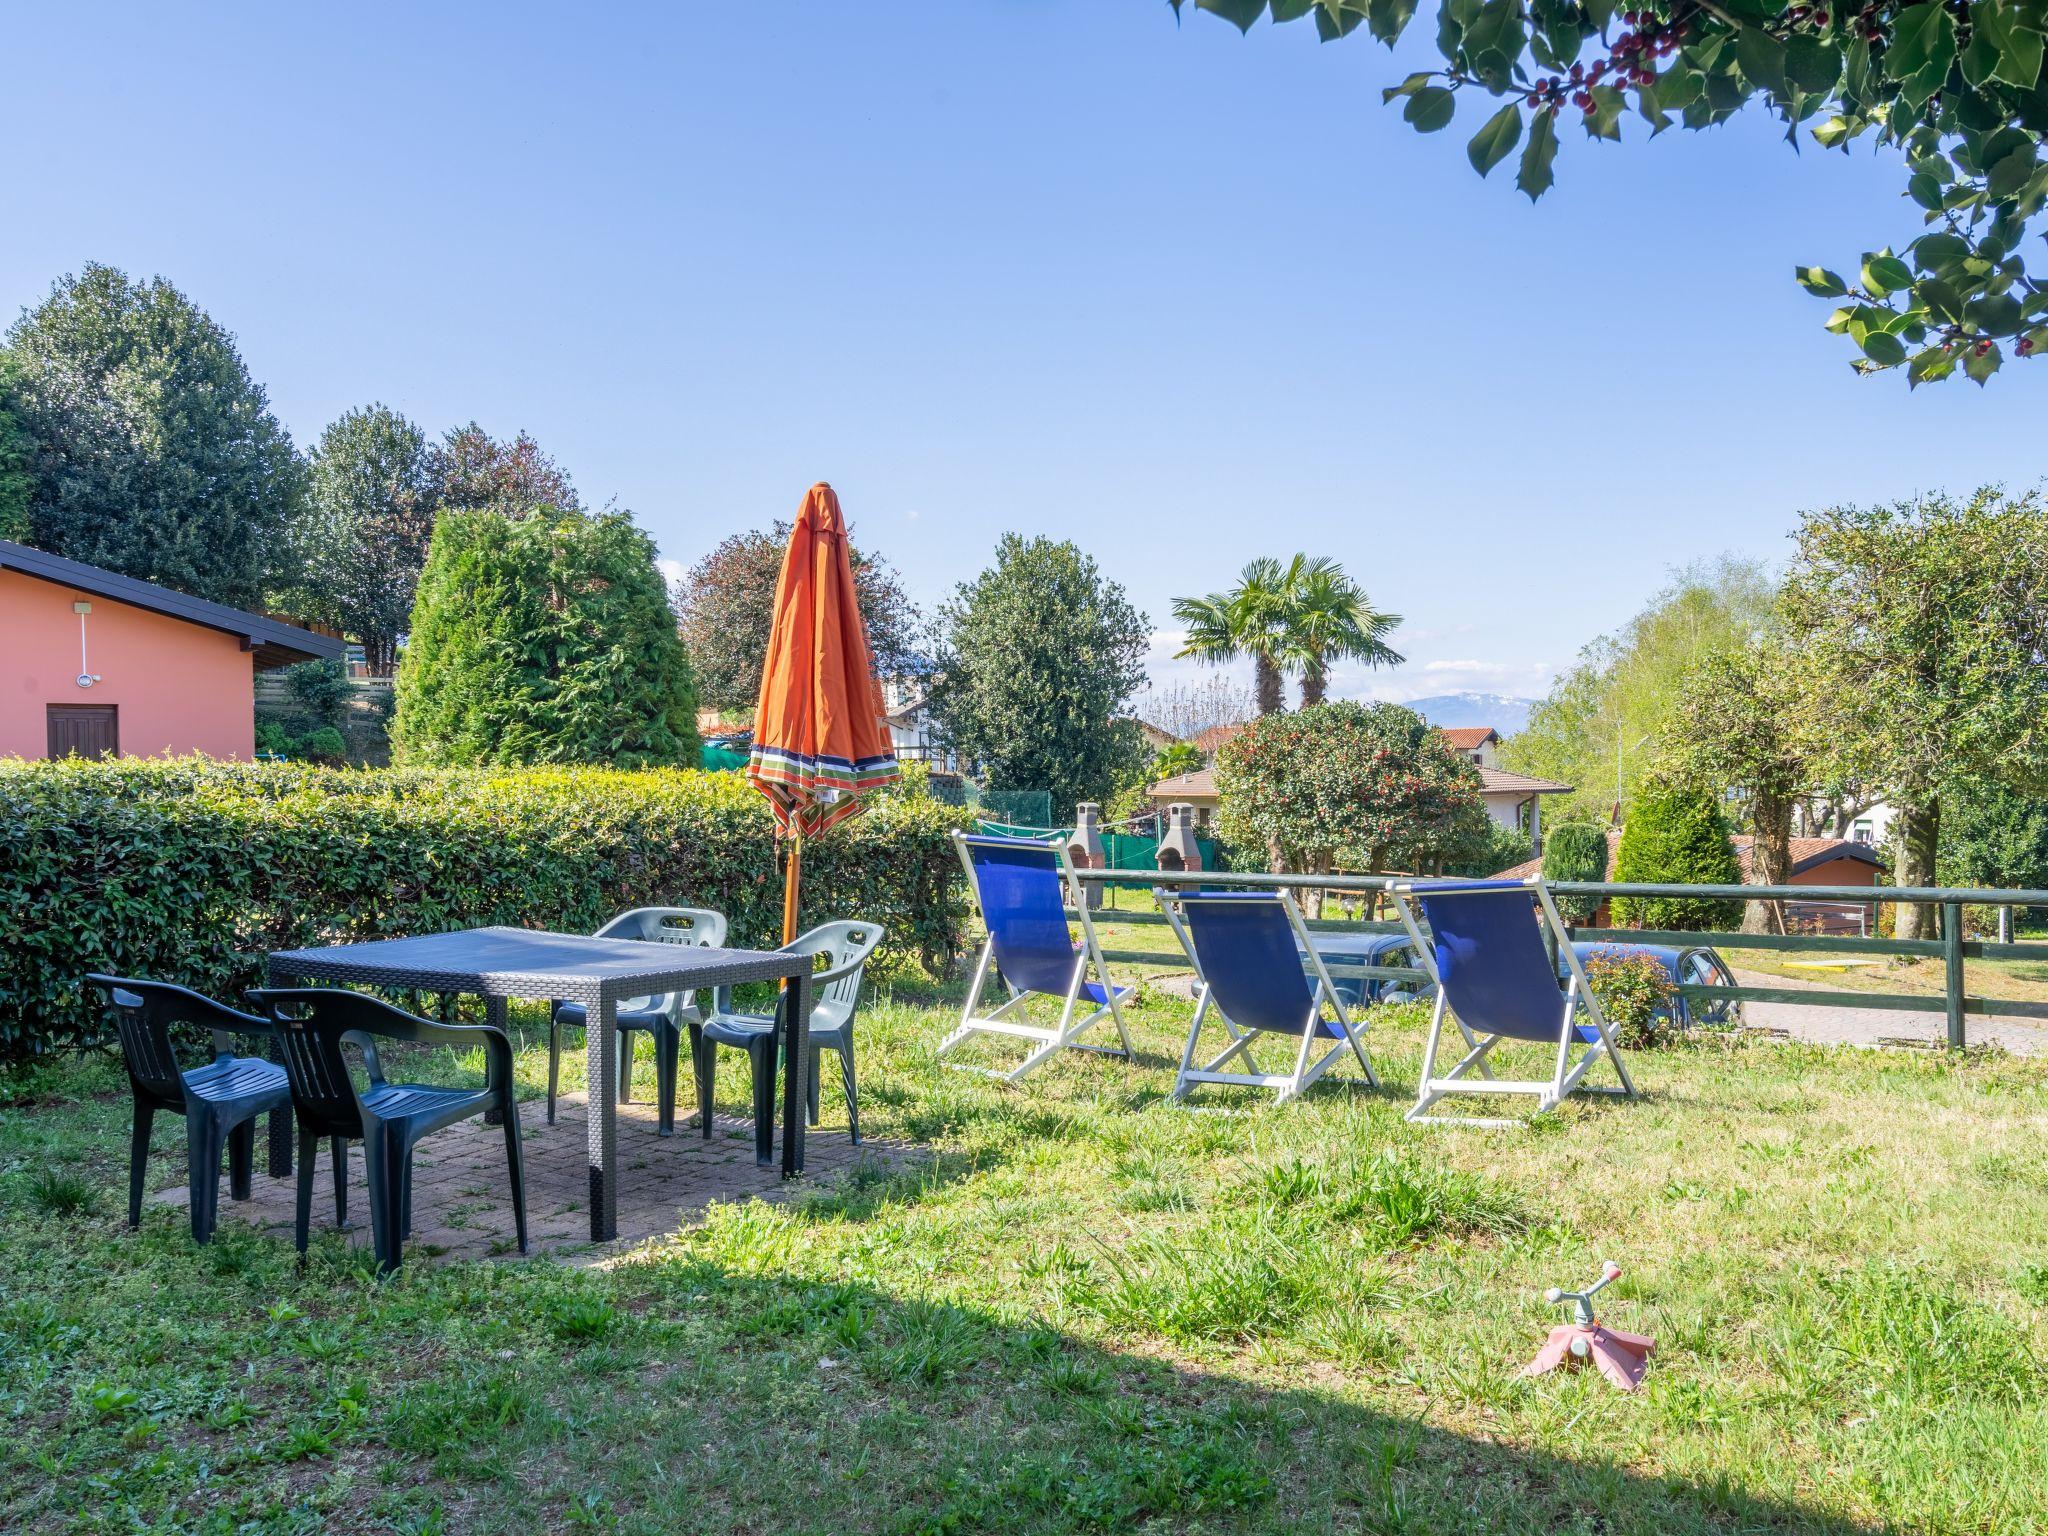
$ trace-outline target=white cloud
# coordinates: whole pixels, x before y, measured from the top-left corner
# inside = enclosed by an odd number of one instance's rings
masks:
[[[682,562],[662,556],[654,562],[667,583],[672,587],[680,585],[686,574],[686,568]]]

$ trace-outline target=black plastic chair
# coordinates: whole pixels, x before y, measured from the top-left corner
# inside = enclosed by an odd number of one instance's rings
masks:
[[[528,1252],[521,1146],[510,1042],[503,1031],[491,1025],[443,1025],[421,1019],[367,995],[334,988],[275,988],[252,990],[247,997],[269,1017],[280,1048],[299,1131],[296,1245],[301,1254],[307,1249],[315,1153],[320,1137],[363,1141],[376,1257],[386,1273],[400,1267],[403,1241],[411,1234],[412,1156],[417,1143],[435,1131],[490,1110],[502,1114],[519,1249]],[[465,1048],[482,1045],[490,1060],[486,1086],[480,1090],[387,1082],[375,1042],[378,1038]],[[366,1084],[360,1086],[343,1053],[344,1044],[360,1051]],[[345,1173],[340,1156],[336,1158],[337,1180]]]
[[[94,973],[86,980],[109,993],[133,1097],[129,1198],[129,1226],[139,1226],[151,1132],[158,1109],[182,1114],[187,1126],[189,1213],[194,1241],[208,1242],[216,1226],[222,1150],[228,1153],[231,1198],[240,1201],[251,1197],[256,1119],[290,1103],[285,1071],[274,1062],[232,1053],[235,1035],[272,1039],[269,1023],[177,985]],[[176,1026],[196,1026],[212,1032],[213,1060],[191,1070],[181,1069],[171,1031]]]
[[[780,948],[785,952],[822,958],[827,966],[812,977],[807,1090],[809,1124],[819,1124],[819,1069],[822,1050],[837,1052],[849,1117],[850,1140],[860,1143],[854,1058],[853,1031],[864,964],[886,935],[879,924],[839,920],[818,926]],[[715,1011],[709,1019],[689,1024],[693,1064],[697,1079],[703,1137],[711,1138],[717,1045],[746,1050],[752,1069],[757,1157],[766,1159],[772,1150],[776,1047],[780,1038],[774,1014],[744,1014],[733,1011],[730,987],[715,989]]]

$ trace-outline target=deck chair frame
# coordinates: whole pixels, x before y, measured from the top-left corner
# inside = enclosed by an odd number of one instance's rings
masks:
[[[1032,1041],[1033,1048],[1019,1065],[1005,1072],[964,1063],[945,1063],[957,1070],[980,1072],[1015,1084],[1062,1050],[1070,1049],[1134,1059],[1120,1002],[1129,989],[1119,989],[1109,975],[1084,893],[1064,845],[1041,843],[1052,854],[1065,905],[1070,909],[1082,935],[1064,994],[1026,990],[1003,978],[1011,996],[988,1013],[977,1013],[992,971],[997,970],[995,934],[991,931],[984,940],[958,1026],[942,1040],[935,1054],[941,1058],[979,1033]],[[1029,840],[954,832],[952,836],[978,910],[982,909],[981,887],[970,849],[977,843],[1013,844]],[[1047,1026],[1019,1016],[1036,996],[1057,996],[1062,1006],[1057,1024]],[[1114,1046],[1081,1043],[1081,1036],[1107,1019],[1113,1023],[1120,1045]],[[1091,969],[1106,1001],[1085,1016],[1079,1013]]]
[[[1312,972],[1311,1005],[1288,1074],[1262,1072],[1251,1052],[1260,1030],[1242,1028],[1217,1004],[1185,915],[1186,892],[1155,888],[1154,894],[1190,964],[1197,982],[1196,1007],[1181,1055],[1171,1101],[1184,1103],[1194,1087],[1204,1083],[1273,1088],[1279,1104],[1298,1096],[1327,1072],[1348,1046],[1363,1069],[1368,1086],[1379,1087],[1379,1080],[1364,1046],[1292,899],[1278,893],[1306,967]],[[1224,1027],[1229,1043],[1221,1053],[1200,1066],[1194,1064],[1202,1030],[1211,1012]],[[1312,1062],[1310,1057],[1325,1022],[1336,1022],[1341,1032],[1328,1051]],[[1193,899],[1215,901],[1276,899],[1264,892],[1202,894]],[[1238,1057],[1246,1070],[1239,1073],[1222,1070]],[[1325,1002],[1336,1015],[1333,1021],[1322,1018]]]
[[[1519,1128],[1556,1107],[1574,1091],[1635,1099],[1638,1095],[1600,1005],[1545,883],[1538,876],[1519,881],[1535,898],[1560,955],[1567,960],[1570,976],[1560,1000],[1560,1021],[1553,1072],[1548,1080],[1518,1080],[1495,1077],[1487,1057],[1503,1040],[1520,1037],[1475,1031],[1451,1008],[1437,963],[1435,945],[1426,938],[1409,899],[1429,891],[1408,882],[1389,887],[1401,920],[1414,941],[1423,965],[1437,985],[1416,1103],[1404,1115],[1410,1123]],[[1468,1116],[1431,1113],[1432,1107],[1448,1097],[1469,1095],[1526,1095],[1538,1097],[1537,1109],[1527,1118]],[[1447,1017],[1463,1039],[1467,1052],[1447,1073],[1437,1076],[1436,1065]],[[1577,1039],[1576,1014],[1583,1007],[1597,1035],[1573,1060],[1572,1048]],[[1612,1062],[1619,1084],[1592,1084],[1583,1080],[1602,1060]]]

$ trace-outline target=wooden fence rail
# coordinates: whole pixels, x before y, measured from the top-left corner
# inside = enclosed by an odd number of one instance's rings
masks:
[[[1960,1050],[1967,1045],[1967,1021],[1971,1016],[2048,1020],[2048,1003],[1991,998],[1967,993],[1965,965],[1969,960],[2028,959],[2048,961],[2048,942],[1988,942],[1963,937],[1964,906],[2048,907],[2048,891],[1971,888],[1692,885],[1598,882],[1556,882],[1550,888],[1554,894],[1606,898],[1613,896],[1753,901],[1819,901],[1936,906],[1941,914],[1941,938],[1908,940],[1858,936],[1754,934],[1736,932],[1571,928],[1570,938],[1588,941],[1942,959],[1944,976],[1942,997],[1836,989],[1683,984],[1678,991],[1696,1003],[1727,1001],[1809,1004],[1892,1011],[1940,1011],[1945,1015],[1947,1045]],[[1078,870],[1078,879],[1091,885],[1309,890],[1380,897],[1412,877],[1365,875],[1281,875],[1243,872]],[[1422,970],[1330,961],[1331,976],[1428,982]],[[1307,925],[1318,932],[1400,933],[1398,922],[1319,919]],[[1105,958],[1123,963],[1176,966],[1172,958],[1148,951],[1105,950]],[[1116,912],[1115,923],[1164,924],[1162,914]]]

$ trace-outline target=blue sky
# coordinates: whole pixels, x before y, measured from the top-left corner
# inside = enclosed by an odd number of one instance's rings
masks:
[[[227,326],[302,446],[343,409],[381,399],[436,429],[474,418],[501,436],[525,428],[569,467],[589,500],[630,506],[676,562],[793,509],[810,480],[833,480],[857,529],[928,602],[980,567],[1005,529],[1075,538],[1167,630],[1172,597],[1219,586],[1256,553],[1331,553],[1405,619],[1400,672],[1338,678],[1340,691],[1406,697],[1465,687],[1531,694],[1588,638],[1624,620],[1674,565],[1729,550],[1780,558],[1800,507],[2039,476],[2040,369],[1909,394],[1901,381],[1858,379],[1789,273],[1797,262],[1842,266],[1917,227],[1889,158],[1791,152],[1767,120],[1615,147],[1566,140],[1556,191],[1532,207],[1502,169],[1481,182],[1462,154],[1481,112],[1420,137],[1377,94],[1427,59],[1427,23],[1393,56],[1363,36],[1322,47],[1305,24],[1238,33],[1206,14],[1176,24],[1163,0],[787,0],[777,5],[23,7],[10,19],[0,129],[13,146],[0,255],[0,313],[8,318],[88,259],[169,277]]]

